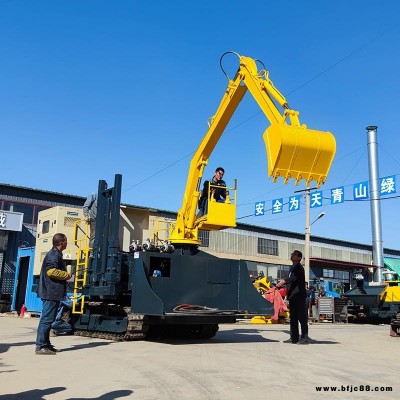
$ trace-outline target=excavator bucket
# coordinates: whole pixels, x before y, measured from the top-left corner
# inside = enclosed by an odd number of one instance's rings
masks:
[[[274,123],[264,133],[263,137],[265,142],[268,160],[268,175],[273,177],[274,183],[279,177],[283,177],[286,184],[292,178],[296,180],[296,185],[302,180],[306,181],[307,188],[313,180],[318,187],[325,182],[336,151],[336,142],[334,137],[331,133],[308,129],[305,125],[297,126]]]

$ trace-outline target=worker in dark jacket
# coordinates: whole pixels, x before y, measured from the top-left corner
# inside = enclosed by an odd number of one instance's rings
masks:
[[[287,298],[289,302],[290,320],[290,328],[291,338],[285,341],[287,343],[309,344],[308,331],[308,326],[305,309],[306,300],[305,275],[304,268],[300,262],[302,259],[302,253],[296,249],[291,255],[292,266],[286,279],[280,280],[276,286],[279,287],[286,285],[287,291]],[[301,337],[299,337],[299,321],[301,328]]]
[[[210,197],[215,199],[215,201],[220,202],[225,202],[226,198],[229,194],[226,188],[226,182],[222,179],[224,175],[224,170],[222,167],[218,167],[215,171],[215,175],[210,180],[206,180],[204,183],[202,192],[198,202],[198,206],[200,211],[199,217],[200,216],[207,214],[208,202],[208,194],[210,189],[211,196]],[[211,188],[209,187],[211,183]]]
[[[36,354],[50,355],[55,354],[57,350],[51,345],[49,337],[52,324],[55,320],[60,301],[66,296],[66,281],[72,277],[67,271],[63,258],[62,251],[66,249],[67,245],[67,238],[63,233],[58,233],[53,236],[53,247],[44,258],[40,274],[37,295],[42,299],[43,305],[41,316],[37,332],[36,347]]]

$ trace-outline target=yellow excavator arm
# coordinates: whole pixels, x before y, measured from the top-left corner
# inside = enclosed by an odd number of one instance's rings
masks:
[[[266,147],[268,162],[268,175],[275,181],[281,176],[286,184],[291,178],[295,180],[296,185],[302,180],[306,181],[307,188],[313,180],[318,187],[325,182],[336,151],[335,138],[331,133],[308,129],[306,125],[301,125],[299,121],[299,112],[290,109],[285,97],[275,88],[265,69],[258,71],[256,60],[233,53],[239,57],[240,66],[233,80],[229,80],[227,89],[215,114],[209,121],[209,129],[200,144],[191,161],[182,206],[178,213],[176,224],[169,239],[174,244],[187,245],[199,245],[198,228],[216,230],[236,226],[236,201],[223,203],[212,202],[212,198],[209,196],[210,203],[208,209],[208,214],[196,219],[196,213],[203,171],[211,154],[235,111],[248,89],[272,125],[265,130],[263,137]],[[221,61],[225,55],[233,52],[227,52],[221,57]]]

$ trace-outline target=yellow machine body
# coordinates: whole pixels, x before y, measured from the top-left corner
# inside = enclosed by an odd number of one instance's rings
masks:
[[[197,207],[201,189],[201,179],[209,158],[236,109],[248,90],[272,125],[263,133],[268,157],[268,173],[274,182],[281,176],[286,184],[292,178],[297,185],[300,181],[305,181],[307,187],[314,181],[318,187],[325,182],[337,147],[332,133],[309,129],[305,126],[300,124],[297,111],[291,110],[285,98],[274,86],[265,69],[258,71],[256,60],[233,53],[239,57],[240,66],[233,80],[228,78],[228,86],[215,114],[209,121],[209,128],[194,155],[191,161],[182,206],[178,213],[176,223],[169,238],[174,245],[199,245],[198,229],[218,230],[236,226],[236,186],[230,193],[232,201],[224,203],[220,203],[209,201],[207,214],[200,216],[196,215]]]
[[[384,281],[387,285],[385,289],[381,292],[380,297],[380,301],[386,303],[400,303],[400,281]]]

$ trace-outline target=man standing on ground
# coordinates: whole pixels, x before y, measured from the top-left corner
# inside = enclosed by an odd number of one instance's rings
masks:
[[[50,332],[52,323],[55,321],[59,304],[66,294],[66,281],[71,278],[71,274],[68,273],[65,265],[63,259],[62,251],[66,249],[67,245],[67,238],[63,233],[58,233],[53,236],[53,247],[44,258],[40,274],[37,296],[42,299],[43,307],[37,331],[36,348],[35,354],[40,355],[55,355],[57,350],[50,344]]]
[[[291,255],[292,266],[286,279],[280,280],[276,286],[279,287],[286,285],[287,289],[287,299],[289,300],[290,322],[290,331],[291,335],[290,339],[286,340],[285,343],[302,344],[309,344],[308,331],[308,327],[305,309],[306,299],[305,276],[304,269],[300,262],[302,259],[302,253],[296,249]],[[299,321],[301,326],[301,336],[299,339]]]

